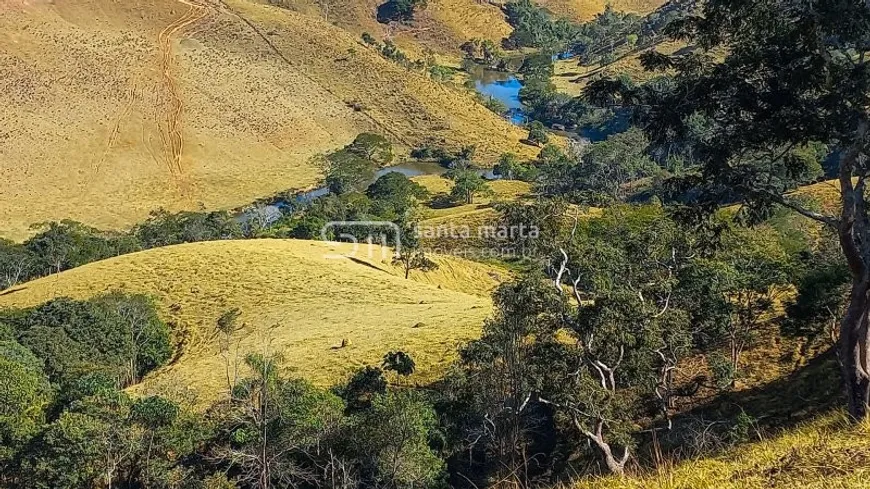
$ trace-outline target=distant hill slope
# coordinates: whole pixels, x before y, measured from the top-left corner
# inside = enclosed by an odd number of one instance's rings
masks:
[[[271,0],[276,3],[300,12],[314,13],[343,28],[358,34],[366,32],[378,38],[390,37],[400,46],[417,54],[425,47],[444,53],[458,54],[460,45],[471,38],[481,38],[499,42],[511,33],[512,27],[507,23],[499,2],[492,2],[481,0],[428,0],[426,8],[417,12],[414,22],[407,25],[394,23],[387,25],[378,22],[376,16],[378,7],[386,0]]]
[[[603,11],[608,2],[617,11],[645,14],[653,11],[660,6],[667,2],[664,0],[615,0],[611,1],[605,0],[534,0],[539,4],[559,16],[565,17],[577,22],[582,22],[590,20],[597,14]]]
[[[248,0],[142,0],[135,2],[112,0],[32,0],[0,7],[0,95],[0,236],[19,239],[27,236],[29,224],[68,217],[101,227],[122,227],[142,219],[153,209],[227,208],[283,189],[309,187],[319,176],[308,160],[313,154],[342,146],[364,131],[380,132],[405,147],[432,141],[448,145],[477,144],[480,156],[491,160],[504,151],[530,152],[519,143],[523,132],[476,103],[467,93],[441,85],[384,58],[360,43],[358,34],[332,25],[315,12],[307,14]]]
[[[19,286],[0,295],[0,308],[32,306],[59,296],[85,298],[114,289],[154,295],[165,318],[173,323],[175,335],[184,345],[178,361],[148,377],[140,388],[144,391],[192,391],[200,404],[210,401],[226,389],[224,361],[219,353],[216,321],[223,312],[236,307],[241,308],[243,328],[234,335],[233,343],[242,354],[267,348],[283,354],[288,365],[298,368],[299,374],[324,385],[344,377],[353,367],[378,362],[384,353],[397,348],[409,352],[418,364],[421,381],[434,376],[456,353],[457,345],[478,335],[484,319],[491,313],[490,293],[507,275],[503,270],[451,257],[434,257],[440,268],[431,272],[412,271],[409,280],[382,255],[379,247],[370,259],[362,249],[355,258],[328,258],[329,254],[352,254],[353,245],[295,240],[252,240],[197,243],[155,249],[94,263]],[[344,340],[350,344],[335,349]]]

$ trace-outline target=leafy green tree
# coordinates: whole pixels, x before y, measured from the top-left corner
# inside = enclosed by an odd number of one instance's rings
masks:
[[[540,146],[546,145],[549,141],[549,137],[544,126],[541,122],[537,121],[532,121],[529,125],[529,132],[527,140],[531,143]]]
[[[648,144],[643,132],[637,129],[631,129],[626,132],[610,136],[604,141],[590,145],[578,164],[574,173],[575,189],[584,194],[590,203],[600,204],[602,200],[613,202],[623,201],[633,192],[633,187],[639,180],[653,176],[659,171],[658,167],[644,152]]]
[[[337,396],[317,390],[302,380],[284,378],[279,374],[278,357],[250,353],[245,359],[253,375],[242,380],[233,388],[233,400],[221,414],[225,433],[220,445],[216,447],[214,455],[237,474],[236,479],[242,486],[263,489],[299,484],[312,479],[311,467],[305,465],[325,447],[327,435],[337,430],[342,422],[344,405]]]
[[[576,34],[576,26],[563,19],[552,19],[548,12],[531,0],[513,0],[506,3],[504,7],[508,22],[515,28],[507,40],[508,45],[515,48],[526,47],[541,48],[546,51],[555,52],[564,52]]]
[[[530,182],[536,180],[538,173],[537,168],[529,162],[522,162],[516,154],[512,153],[505,153],[500,158],[493,170],[494,174],[510,180],[518,180]]]
[[[454,201],[466,204],[473,204],[474,200],[477,195],[485,195],[491,192],[489,187],[485,180],[477,171],[470,169],[458,169],[449,171],[447,176],[455,182],[450,194]]]
[[[449,403],[457,407],[450,419],[456,421],[460,439],[467,440],[462,448],[479,456],[484,464],[476,470],[490,474],[489,480],[501,480],[519,483],[532,477],[527,461],[536,433],[544,431],[545,418],[537,399],[547,376],[541,369],[544,355],[538,356],[539,344],[553,345],[548,341],[558,327],[558,318],[562,310],[563,300],[541,276],[524,276],[517,281],[501,285],[493,295],[496,311],[493,318],[485,322],[481,338],[471,342],[460,351],[459,369],[450,376],[445,390]],[[553,364],[558,361],[555,355],[547,355],[547,363]]]
[[[548,144],[540,152],[537,159],[537,165],[540,170],[540,174],[536,187],[539,192],[547,196],[564,196],[572,194],[575,188],[575,182],[574,175],[576,167],[576,161],[555,145]]]
[[[91,415],[72,412],[65,412],[45,430],[39,439],[32,455],[24,461],[23,472],[27,474],[33,487],[41,489],[77,489],[98,484],[109,486],[114,479],[112,451],[107,452],[107,442],[110,438],[113,426]]]
[[[332,193],[339,195],[351,192],[362,192],[374,178],[375,172],[375,165],[373,161],[347,150],[342,150],[324,157],[322,164],[325,175],[325,184]]]
[[[87,372],[101,371],[110,374],[121,387],[137,382],[144,374],[168,361],[172,352],[169,329],[158,317],[153,302],[145,296],[111,293],[86,301],[77,301],[67,298],[57,298],[28,311],[18,320],[21,324],[19,341],[45,363],[46,372],[52,381],[62,385]]]
[[[392,162],[394,157],[392,145],[386,138],[378,134],[370,133],[360,133],[352,143],[345,148],[346,151],[368,160],[378,167],[383,167],[388,165]]]
[[[402,391],[376,395],[373,400],[371,408],[359,414],[354,424],[354,436],[357,446],[363,448],[366,465],[372,465],[376,470],[376,485],[380,486],[411,489],[431,487],[440,477],[444,469],[443,461],[432,451],[428,444],[429,438],[438,425],[434,409],[424,401],[420,395],[412,391]]]
[[[386,392],[387,383],[384,377],[382,369],[375,367],[367,366],[356,371],[346,385],[340,390],[342,398],[345,400],[349,412],[359,411],[370,408],[373,400],[375,396]]]
[[[694,250],[685,233],[664,215],[660,208],[651,206],[635,209],[619,207],[608,209],[603,218],[580,222],[575,236],[566,247],[560,249],[562,260],[553,280],[560,289],[567,283],[573,296],[575,313],[565,316],[566,326],[573,336],[581,374],[568,381],[563,389],[554,391],[554,400],[574,426],[598,448],[609,470],[616,473],[623,472],[632,446],[631,421],[638,413],[637,395],[653,395],[659,402],[662,414],[667,420],[673,391],[673,375],[693,345],[692,316],[690,293],[680,287],[679,277],[694,266]],[[622,453],[616,453],[614,445],[621,447]]]
[[[439,267],[437,263],[426,256],[425,250],[421,249],[419,238],[416,231],[413,227],[413,222],[404,221],[400,226],[401,230],[401,247],[397,248],[397,252],[392,261],[393,265],[401,265],[404,271],[405,279],[408,279],[412,270],[418,270],[426,272],[438,269]]]
[[[141,248],[137,241],[124,234],[104,232],[70,220],[45,223],[34,226],[39,232],[24,243],[24,247],[36,258],[35,266],[40,274],[56,273],[88,263],[110,257],[137,251]]]
[[[827,232],[820,247],[812,252],[802,264],[795,282],[797,293],[794,301],[787,306],[785,320],[782,326],[783,332],[788,335],[806,337],[811,341],[819,337],[826,337],[832,345],[836,345],[839,333],[839,321],[846,310],[850,280],[849,271],[840,258],[840,250],[833,233]]]
[[[776,0],[735,3],[723,0],[706,1],[698,12],[670,24],[669,34],[699,46],[700,50],[685,57],[651,52],[641,59],[647,70],[671,70],[673,82],[667,86],[627,87],[618,80],[600,80],[587,86],[587,96],[601,103],[616,102],[634,106],[653,143],[663,146],[681,140],[693,115],[706,119],[710,129],[694,148],[701,169],[681,182],[683,189],[694,188],[701,208],[711,209],[728,195],[741,197],[749,206],[762,207],[778,204],[790,207],[836,231],[851,278],[850,301],[840,326],[840,356],[848,409],[853,418],[864,419],[870,408],[870,345],[867,341],[870,282],[867,278],[870,264],[867,235],[870,225],[865,184],[869,169],[863,162],[867,155],[870,126],[870,77],[865,76],[870,62],[864,54],[870,30],[870,6],[860,2],[827,2],[784,5]],[[841,207],[834,213],[812,211],[786,195],[808,170],[805,159],[793,157],[792,149],[814,141],[838,148],[837,170]],[[707,55],[719,47],[724,57]]]
[[[378,7],[377,19],[380,23],[387,23],[393,21],[404,22],[413,20],[415,11],[423,9],[427,6],[427,0],[390,0]]]
[[[44,372],[44,362],[35,356],[32,351],[15,341],[11,340],[0,340],[0,357],[20,364],[25,367],[40,373]]]
[[[39,273],[36,267],[37,262],[37,258],[25,247],[7,240],[0,239],[0,290],[12,287],[31,278],[35,275]]]
[[[416,365],[412,358],[406,353],[402,351],[388,352],[384,357],[382,367],[387,371],[393,371],[397,374],[406,377],[411,375],[415,371]]]
[[[53,401],[53,392],[39,365],[39,361],[23,347],[12,347],[5,345],[4,351],[0,352],[0,469],[7,472],[16,453],[34,436],[38,433],[46,419],[46,413]],[[5,478],[0,475],[0,483]]]
[[[408,178],[404,174],[397,172],[389,172],[379,178],[367,188],[366,195],[373,201],[373,213],[391,220],[399,219],[405,217],[419,202],[423,201],[429,197],[429,192],[422,186]]]
[[[722,236],[722,250],[706,265],[713,269],[715,279],[711,284],[724,298],[731,316],[725,328],[734,373],[739,375],[741,356],[746,346],[755,341],[764,328],[773,318],[778,299],[782,297],[792,275],[792,264],[777,235],[765,229],[734,229]]]
[[[144,429],[143,443],[144,453],[140,463],[142,467],[141,479],[146,487],[154,483],[161,468],[165,471],[166,467],[159,467],[158,461],[162,445],[159,436],[165,429],[176,423],[180,413],[179,407],[174,403],[164,398],[157,396],[150,396],[134,401],[130,409],[130,421]]]
[[[393,263],[397,265],[401,265],[404,271],[405,278],[408,279],[412,270],[418,270],[426,272],[438,269],[438,264],[426,256],[425,251],[418,249],[414,249],[402,248],[402,252],[393,259]]]
[[[244,236],[240,224],[231,213],[225,211],[203,212],[187,212],[171,213],[161,208],[151,213],[146,221],[136,226],[132,231],[144,248],[151,248],[191,242],[212,241],[226,239],[239,239]]]
[[[144,374],[166,363],[172,355],[169,326],[158,317],[155,303],[145,295],[130,295],[115,292],[92,299],[91,303],[100,309],[107,321],[117,325],[105,328],[112,330],[118,329],[130,337],[126,340],[128,351],[121,353],[127,368],[127,378],[124,383],[136,384]]]

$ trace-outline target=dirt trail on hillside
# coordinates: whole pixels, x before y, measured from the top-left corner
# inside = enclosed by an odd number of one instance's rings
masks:
[[[138,80],[135,78],[130,81],[130,85],[123,108],[116,120],[111,130],[104,150],[98,161],[94,164],[93,171],[94,176],[98,175],[109,153],[115,145],[120,135],[122,123],[132,112],[136,100],[138,85]]]
[[[180,179],[185,172],[181,162],[181,157],[184,147],[184,138],[182,128],[182,115],[184,106],[178,86],[171,72],[173,63],[172,46],[172,39],[174,35],[202,19],[208,14],[208,7],[198,4],[180,0],[181,3],[189,7],[186,13],[164,28],[158,35],[158,45],[162,54],[161,65],[161,72],[163,80],[163,86],[169,94],[169,111],[165,114],[166,120],[158,122],[159,132],[163,145],[166,162],[171,175],[176,179]]]

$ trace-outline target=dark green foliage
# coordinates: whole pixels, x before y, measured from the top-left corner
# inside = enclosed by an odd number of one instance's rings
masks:
[[[606,140],[586,146],[578,156],[569,156],[554,146],[545,147],[539,156],[541,174],[539,180],[539,189],[547,195],[567,195],[575,202],[593,205],[601,205],[627,201],[638,191],[638,187],[643,188],[643,181],[663,172],[646,154],[647,142],[642,131],[632,129],[625,132],[610,136]]]
[[[829,236],[825,246],[807,258],[796,280],[797,296],[787,309],[787,318],[782,327],[783,332],[792,336],[805,336],[811,338],[825,337],[835,344],[838,335],[839,321],[845,311],[847,303],[849,280],[848,268],[839,260],[837,246]]]
[[[179,407],[174,403],[164,398],[156,396],[151,396],[134,401],[131,410],[131,419],[135,422],[152,429],[155,429],[171,425],[176,421],[179,415]]]
[[[88,372],[103,372],[113,377],[118,384],[123,385],[137,382],[142,375],[167,361],[172,353],[168,326],[158,318],[153,302],[145,296],[110,293],[85,302],[59,298],[27,311],[16,319],[19,326],[19,341],[45,363],[46,374],[52,381],[63,385]]]
[[[455,202],[463,204],[473,204],[476,196],[490,194],[491,190],[483,177],[476,171],[472,169],[455,169],[450,171],[445,175],[455,182],[451,191],[450,196]]]
[[[139,240],[144,248],[151,248],[191,242],[210,241],[229,239],[238,239],[242,237],[242,232],[239,224],[229,212],[217,211],[208,213],[192,212],[181,212],[173,214],[161,209],[157,211],[152,212],[148,219],[134,228],[132,232]]]
[[[389,165],[394,159],[392,144],[384,137],[378,134],[370,133],[360,133],[352,143],[345,148],[345,151],[365,159],[371,162],[377,167],[383,167]]]
[[[324,183],[331,193],[340,195],[345,193],[363,191],[373,179],[375,174],[375,164],[369,160],[349,151],[345,150],[337,152],[325,157],[323,164],[325,177]]]
[[[104,442],[109,437],[113,427],[109,424],[92,416],[84,414],[68,412],[63,414],[58,420],[49,425],[38,441],[34,456],[25,461],[23,471],[31,481],[32,487],[42,489],[77,489],[90,486],[101,477],[105,469],[106,449]]]
[[[641,180],[655,175],[660,169],[645,153],[648,143],[642,131],[634,129],[608,137],[606,141],[592,144],[584,153],[574,172],[574,190],[582,194],[581,199],[591,204],[624,201],[634,192],[633,186]]]
[[[564,52],[571,43],[576,35],[577,27],[564,19],[554,19],[544,10],[530,0],[515,0],[507,3],[504,8],[507,15],[507,20],[515,28],[507,40],[508,45],[513,48],[530,47],[543,49],[550,52]]]
[[[53,392],[41,370],[37,370],[32,354],[28,356],[26,351],[15,348],[12,356],[25,357],[22,361],[0,354],[0,484],[3,479],[2,473],[12,461],[16,452],[40,430],[53,398]],[[6,353],[11,350],[7,344]]]
[[[523,454],[531,448],[536,433],[543,433],[551,428],[537,401],[537,396],[547,381],[541,358],[537,356],[539,340],[547,345],[558,324],[557,319],[562,310],[562,300],[553,287],[537,275],[501,285],[494,295],[497,311],[493,318],[485,323],[482,337],[470,343],[460,351],[459,369],[448,378],[444,394],[452,411],[450,421],[459,434],[455,437],[461,440],[459,449],[478,454],[479,465],[474,468],[475,472],[490,475],[489,480],[504,480],[519,481],[534,476],[535,465],[526,465]],[[553,372],[558,360],[558,355],[548,355],[549,371]]]
[[[41,260],[26,247],[0,238],[0,290],[8,288],[28,280],[33,277],[37,276],[41,273],[38,266]]]
[[[400,351],[386,353],[384,357],[382,366],[385,371],[393,371],[399,375],[404,376],[409,376],[414,372],[416,365],[412,358],[404,352]]]
[[[498,162],[493,169],[494,174],[503,178],[511,180],[519,180],[528,182],[532,182],[537,179],[539,172],[533,162],[522,162],[516,154],[510,153],[505,153],[500,158]]]
[[[73,221],[65,220],[64,221],[47,223],[39,226],[40,232],[25,242],[24,247],[30,254],[33,261],[32,270],[38,274],[56,273],[88,263],[106,258],[139,250],[141,245],[129,236],[118,233],[103,232]]]
[[[346,385],[341,390],[341,395],[345,401],[350,412],[369,408],[375,396],[379,394],[383,394],[386,390],[387,383],[383,376],[383,371],[376,367],[367,366],[356,371]]]
[[[0,357],[9,360],[34,371],[42,373],[44,369],[44,365],[43,361],[34,355],[32,351],[15,341],[11,340],[0,340]]]
[[[377,20],[382,23],[387,23],[393,21],[403,22],[412,20],[414,16],[415,11],[424,9],[427,4],[427,0],[389,0],[378,7],[377,16]]]
[[[534,121],[529,124],[529,130],[528,141],[533,144],[540,146],[547,144],[549,141],[549,137],[544,126],[540,121]]]
[[[366,195],[373,201],[373,214],[393,220],[403,217],[420,202],[428,198],[429,194],[425,188],[398,172],[389,172],[379,178],[366,190]]]
[[[99,365],[91,361],[91,355],[96,353],[87,345],[82,345],[71,338],[62,327],[56,327],[36,325],[20,333],[19,342],[28,348],[41,360],[45,363],[45,373],[53,383],[63,384],[77,377],[87,371],[99,369]]]
[[[434,410],[420,395],[412,391],[405,392],[391,392],[375,396],[369,409],[359,414],[355,420],[353,438],[358,447],[366,453],[362,457],[363,467],[372,469],[376,472],[373,478],[376,485],[408,489],[432,487],[440,477],[445,465],[428,445],[429,438],[436,428],[437,420]]]

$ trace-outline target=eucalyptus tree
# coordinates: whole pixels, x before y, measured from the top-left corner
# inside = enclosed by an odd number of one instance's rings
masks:
[[[673,83],[654,89],[648,86],[630,87],[617,80],[603,80],[590,84],[586,94],[596,102],[633,105],[653,143],[665,146],[684,140],[693,120],[702,119],[706,128],[693,149],[699,168],[681,182],[683,189],[693,188],[699,205],[710,209],[726,200],[739,199],[758,210],[779,203],[835,230],[851,279],[848,305],[840,323],[840,356],[849,413],[858,420],[867,416],[870,402],[870,246],[870,222],[866,189],[870,166],[870,60],[866,55],[870,46],[870,4],[855,0],[709,0],[694,13],[669,25],[668,33],[700,48],[688,54],[645,54],[642,61],[646,69],[672,72]],[[817,141],[836,148],[840,208],[827,213],[808,208],[787,194],[808,170],[805,159],[796,156],[794,150]]]

